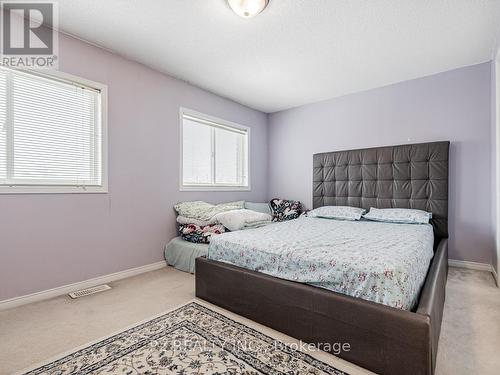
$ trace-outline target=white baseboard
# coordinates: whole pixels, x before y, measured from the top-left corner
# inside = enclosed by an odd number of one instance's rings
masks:
[[[474,270],[485,271],[491,272],[494,270],[493,269],[492,265],[483,263],[474,262],[458,260],[449,259],[448,261],[448,265],[452,267],[462,268]]]
[[[70,284],[22,296],[0,301],[0,311],[11,308],[55,297],[73,292],[82,289],[123,279],[137,275],[166,267],[166,261],[162,261],[126,270]],[[454,267],[491,272],[498,286],[498,275],[492,265],[488,264],[450,259],[448,261],[449,266]]]
[[[499,287],[500,288],[498,277],[498,276],[497,272],[493,266],[492,267],[492,271],[491,271],[495,280],[497,287]]]
[[[119,280],[166,267],[166,261],[161,261],[155,263],[126,270],[74,283],[38,292],[1,301],[0,302],[0,311],[18,306],[43,300],[55,297],[79,290]]]
[[[484,271],[491,272],[494,278],[497,285],[498,286],[499,286],[498,281],[498,276],[496,271],[492,265],[490,264],[481,263],[475,262],[465,261],[449,259],[448,261],[448,265],[452,267],[462,268],[474,270]]]

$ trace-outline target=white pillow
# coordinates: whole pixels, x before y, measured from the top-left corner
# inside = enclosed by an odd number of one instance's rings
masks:
[[[372,207],[368,213],[362,217],[369,220],[394,223],[419,224],[427,224],[432,217],[431,213],[422,210],[414,209],[396,208],[378,209]]]
[[[307,216],[309,217],[326,218],[330,219],[349,220],[361,220],[362,215],[367,211],[359,207],[341,206],[323,206],[308,212]]]
[[[242,209],[238,210],[228,211],[220,213],[215,216],[218,222],[231,231],[235,231],[244,229],[246,227],[258,225],[266,223],[270,223],[272,219],[271,215],[267,214],[246,209]]]

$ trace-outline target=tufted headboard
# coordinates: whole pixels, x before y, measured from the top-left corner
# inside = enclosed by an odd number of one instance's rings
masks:
[[[432,213],[433,217],[431,221],[436,238],[448,237],[448,175],[449,141],[382,147],[315,154],[313,158],[313,208],[330,205],[341,205],[361,207],[367,209],[371,207],[382,208],[412,208],[425,210]]]

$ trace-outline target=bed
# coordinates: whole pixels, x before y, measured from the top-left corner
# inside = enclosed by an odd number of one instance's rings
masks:
[[[208,259],[223,262],[263,273],[283,279],[307,284],[398,308],[410,310],[415,306],[431,260],[433,256],[433,231],[431,225],[397,224],[369,221],[344,221],[321,218],[305,217],[300,219],[271,224],[262,228],[228,233],[213,238],[208,250]]]
[[[313,158],[313,208],[329,205],[346,205],[367,208],[401,207],[422,209],[433,213],[432,227],[427,227],[433,252],[425,266],[423,280],[407,302],[398,305],[388,301],[373,299],[361,293],[354,296],[330,289],[325,285],[316,285],[317,277],[308,286],[307,279],[296,278],[297,282],[276,277],[271,267],[263,268],[262,264],[250,265],[251,257],[246,259],[236,247],[245,245],[245,238],[230,239],[218,249],[214,248],[214,259],[196,258],[196,296],[301,340],[325,348],[339,342],[350,344],[350,350],[340,353],[340,357],[380,374],[433,374],[435,366],[444,302],[447,273],[448,229],[448,164],[449,142],[429,143],[395,146],[315,154]],[[312,220],[306,224],[298,219],[284,232],[290,239],[281,247],[294,246],[289,230],[297,232],[299,225],[314,227]],[[347,270],[346,278],[360,270]],[[305,257],[298,262],[308,262],[311,258]],[[263,245],[257,244],[254,248],[260,251]],[[280,225],[271,225],[268,230],[273,230]],[[269,245],[268,253],[277,247]],[[218,252],[230,253],[222,257]],[[231,256],[231,245],[235,250]],[[393,242],[391,246],[400,246]]]

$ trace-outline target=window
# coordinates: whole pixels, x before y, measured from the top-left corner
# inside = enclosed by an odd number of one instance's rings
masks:
[[[105,137],[104,105],[106,98],[106,86],[80,80],[60,73],[56,75],[14,70],[0,67],[0,192],[22,193],[27,192],[41,193],[64,192],[106,192]]]
[[[248,172],[249,168],[248,155],[250,129],[246,127],[218,119],[185,109],[181,109],[181,168],[180,172],[181,190],[249,190],[250,186]]]

